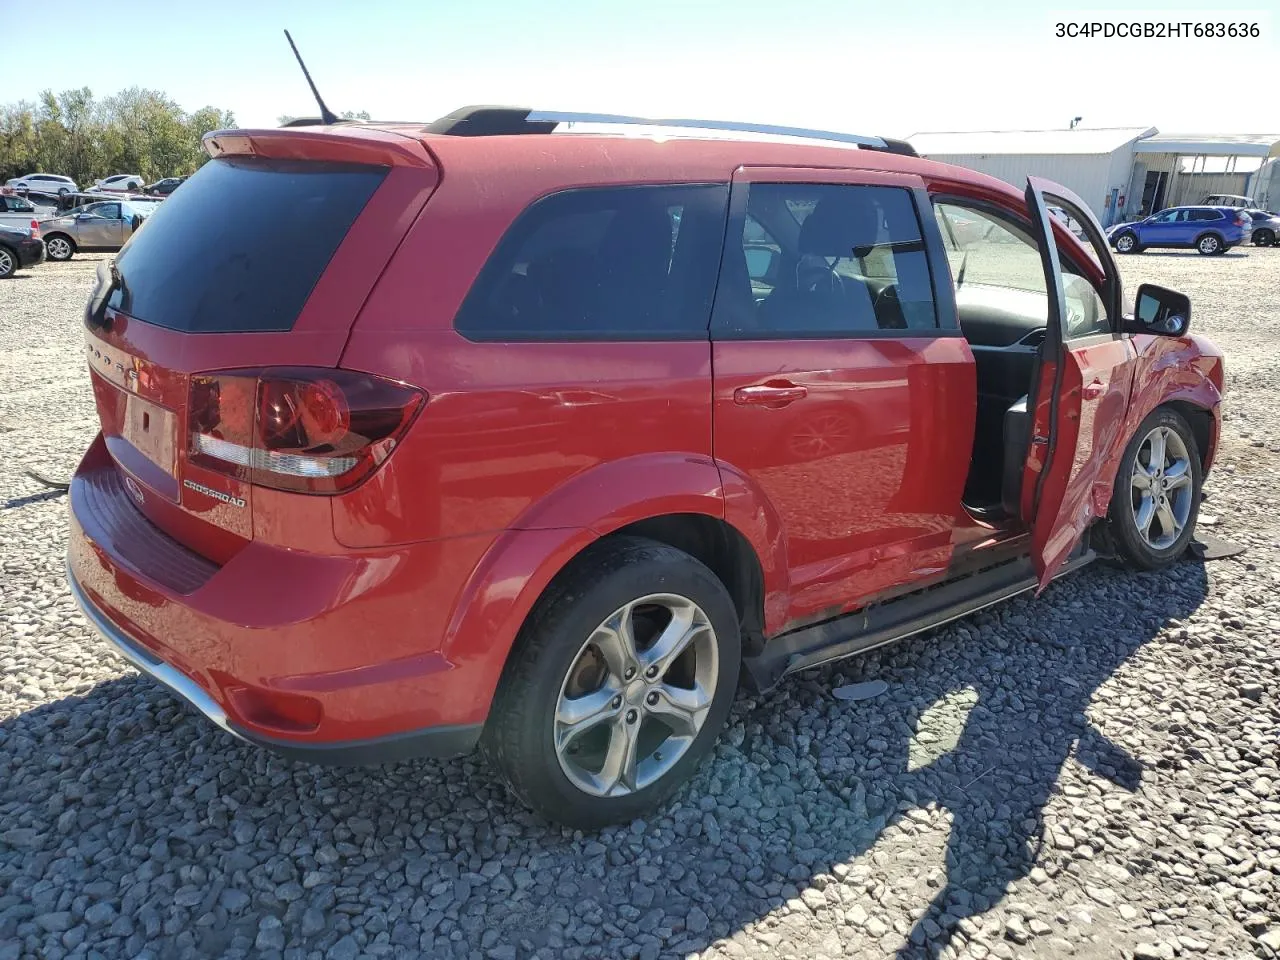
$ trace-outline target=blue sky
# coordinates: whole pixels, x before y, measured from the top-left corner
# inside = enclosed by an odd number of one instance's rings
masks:
[[[1262,23],[1263,38],[1249,41],[1056,39],[1055,21],[1098,19],[1088,8],[997,0],[975,5],[946,0],[802,0],[527,2],[512,0],[204,0],[131,0],[105,8],[100,0],[56,0],[57,18],[62,23],[96,22],[128,11],[139,32],[112,55],[100,40],[84,41],[85,56],[73,56],[74,42],[35,32],[23,69],[7,71],[3,100],[32,98],[42,89],[87,85],[102,96],[133,85],[163,89],[189,110],[209,103],[233,110],[242,126],[273,125],[278,114],[314,114],[314,105],[280,30],[290,28],[324,97],[335,111],[367,109],[376,119],[430,119],[468,103],[522,103],[556,109],[746,120],[901,136],[924,130],[1064,128],[1075,115],[1087,126],[1155,125],[1165,132],[1270,132],[1280,125],[1273,82],[1280,49],[1263,5],[1229,14],[1174,0],[1126,5],[1126,20],[1243,19]],[[51,12],[50,0],[0,0],[0,22],[8,27]],[[1261,62],[1270,62],[1271,82],[1259,82]]]

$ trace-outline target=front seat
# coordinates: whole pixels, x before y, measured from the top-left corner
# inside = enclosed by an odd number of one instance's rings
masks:
[[[1001,501],[1006,517],[1017,518],[1020,513],[1021,491],[1024,467],[1029,448],[1031,427],[1031,419],[1028,409],[1028,397],[1024,396],[1008,408],[1004,416]]]
[[[834,269],[837,261],[853,259],[856,249],[874,245],[878,227],[878,210],[841,191],[822,198],[801,225],[797,245],[798,259],[792,271],[783,273],[777,286],[760,306],[762,324],[769,329],[785,329],[846,331],[852,329],[874,330],[878,328],[872,294],[866,284],[856,278],[840,275]]]

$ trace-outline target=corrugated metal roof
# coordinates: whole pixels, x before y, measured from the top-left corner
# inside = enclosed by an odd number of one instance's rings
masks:
[[[957,132],[921,132],[907,138],[917,152],[926,157],[937,157],[951,155],[1041,155],[1064,154],[1099,155],[1111,153],[1137,139],[1157,133],[1156,128],[1079,128],[1072,130],[979,131]]]
[[[1144,139],[1135,145],[1135,152],[1148,153],[1172,153],[1188,155],[1265,157],[1280,156],[1280,134],[1202,135],[1159,134]]]

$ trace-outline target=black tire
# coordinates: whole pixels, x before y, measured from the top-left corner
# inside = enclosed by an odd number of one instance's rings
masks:
[[[5,245],[0,244],[0,280],[11,278],[18,271],[20,261],[17,251]]]
[[[1122,253],[1141,253],[1144,249],[1138,242],[1137,236],[1131,231],[1124,231],[1116,236],[1113,241],[1113,245],[1117,252]]]
[[[59,188],[58,191],[58,196],[65,196],[70,194],[70,189],[64,186]]]
[[[1161,406],[1143,421],[1131,439],[1119,466],[1107,521],[1119,558],[1132,567],[1143,570],[1156,570],[1169,566],[1181,557],[1194,535],[1201,497],[1203,479],[1201,457],[1193,432],[1183,417],[1171,408]],[[1162,427],[1176,433],[1187,451],[1191,480],[1185,525],[1177,538],[1167,547],[1158,550],[1140,534],[1135,511],[1133,477],[1136,462],[1147,439],[1153,431]]]
[[[500,681],[481,743],[482,751],[519,799],[549,820],[588,831],[613,823],[630,821],[658,805],[686,781],[713,746],[729,712],[736,691],[741,659],[738,616],[727,590],[713,572],[692,556],[654,540],[615,536],[592,546],[550,585],[522,629]],[[704,721],[681,758],[651,784],[617,797],[594,796],[574,783],[562,767],[554,742],[557,702],[581,660],[587,640],[600,625],[631,601],[656,593],[673,594],[693,602],[703,611],[714,633],[716,685]],[[646,761],[658,754],[657,748],[641,758]]]
[[[1197,238],[1195,246],[1199,254],[1209,256],[1218,255],[1226,251],[1222,240],[1217,234],[1211,233],[1206,233]]]
[[[49,260],[61,262],[70,260],[76,251],[76,245],[73,239],[65,234],[56,233],[45,237],[46,253]]]
[[[1274,245],[1276,241],[1275,233],[1269,229],[1264,228],[1254,232],[1252,240],[1254,245],[1262,247]]]

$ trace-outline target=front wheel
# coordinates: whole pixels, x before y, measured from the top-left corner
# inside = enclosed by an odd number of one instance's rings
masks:
[[[57,261],[65,261],[70,260],[74,252],[74,244],[70,239],[60,234],[56,234],[46,238],[46,252],[50,260]]]
[[[1205,255],[1215,255],[1223,251],[1222,243],[1216,235],[1210,234],[1206,234],[1197,240],[1197,249],[1200,254]]]
[[[659,542],[619,536],[593,546],[547,590],[526,623],[501,679],[482,742],[484,753],[502,774],[513,793],[545,818],[576,828],[591,829],[636,818],[664,800],[683,783],[714,744],[733,701],[740,665],[739,621],[731,598],[717,576],[694,557]]]
[[[1275,233],[1268,229],[1259,229],[1252,237],[1254,245],[1262,247],[1273,245],[1276,241]]]
[[[1147,417],[1135,433],[1120,464],[1115,483],[1108,519],[1120,556],[1128,565],[1145,570],[1162,569],[1179,559],[1193,536],[1201,497],[1202,473],[1200,454],[1193,433],[1184,418],[1170,408],[1160,408]]]
[[[1138,243],[1136,235],[1130,232],[1126,232],[1119,235],[1115,240],[1115,249],[1120,253],[1125,254],[1141,252],[1141,248]]]

